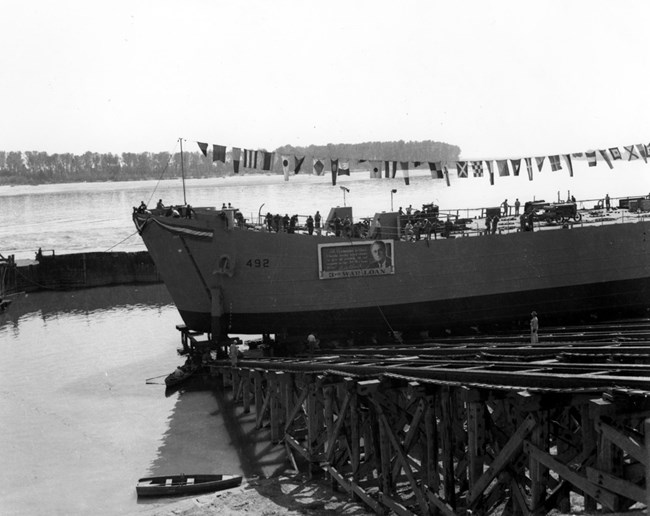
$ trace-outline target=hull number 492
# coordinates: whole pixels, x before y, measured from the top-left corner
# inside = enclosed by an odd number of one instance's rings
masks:
[[[244,264],[248,267],[255,268],[265,268],[269,267],[269,259],[267,258],[258,258],[254,259],[250,259]]]

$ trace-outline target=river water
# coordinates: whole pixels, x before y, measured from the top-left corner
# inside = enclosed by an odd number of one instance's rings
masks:
[[[110,287],[71,292],[50,292],[18,296],[8,311],[0,315],[0,343],[4,353],[0,365],[0,499],[0,514],[96,514],[144,514],[158,505],[136,501],[134,485],[140,476],[182,472],[267,474],[278,464],[267,459],[269,450],[252,429],[240,427],[230,406],[199,379],[166,397],[162,377],[183,361],[175,352],[181,341],[174,325],[182,323],[163,285]],[[368,180],[365,174],[342,178],[334,188],[328,177],[296,176],[286,183],[278,176],[237,177],[187,181],[184,194],[180,180],[34,186],[0,187],[0,202],[5,216],[0,227],[0,253],[30,260],[38,248],[60,254],[85,251],[129,251],[145,249],[130,222],[131,210],[143,200],[153,206],[160,197],[166,204],[186,201],[195,206],[217,206],[230,202],[251,220],[259,213],[326,214],[331,206],[353,205],[355,218],[404,206],[435,202],[444,210],[497,205],[505,198],[525,200],[566,196],[566,186],[558,187],[557,177],[548,172],[530,183],[526,177],[505,178],[501,187],[490,188],[486,179],[469,179],[448,188],[443,181],[412,173],[410,187],[400,180]],[[577,179],[572,192],[579,199],[648,194],[648,165],[639,162],[610,171],[589,172],[593,177]]]

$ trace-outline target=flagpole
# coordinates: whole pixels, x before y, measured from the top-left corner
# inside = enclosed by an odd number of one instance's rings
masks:
[[[181,168],[182,181],[183,189],[183,193],[184,205],[187,205],[186,196],[185,182],[184,171],[184,164],[183,153],[182,138],[179,138],[180,146]]]

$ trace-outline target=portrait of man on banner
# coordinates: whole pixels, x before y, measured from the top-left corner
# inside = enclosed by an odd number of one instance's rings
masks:
[[[392,266],[392,258],[390,254],[390,245],[381,240],[377,240],[372,243],[369,250],[370,258],[367,268],[379,268],[384,269]]]

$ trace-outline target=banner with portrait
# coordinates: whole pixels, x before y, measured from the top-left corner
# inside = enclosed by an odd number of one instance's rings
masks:
[[[394,274],[394,240],[370,240],[358,242],[318,244],[319,274],[319,279],[331,279],[376,276]]]

